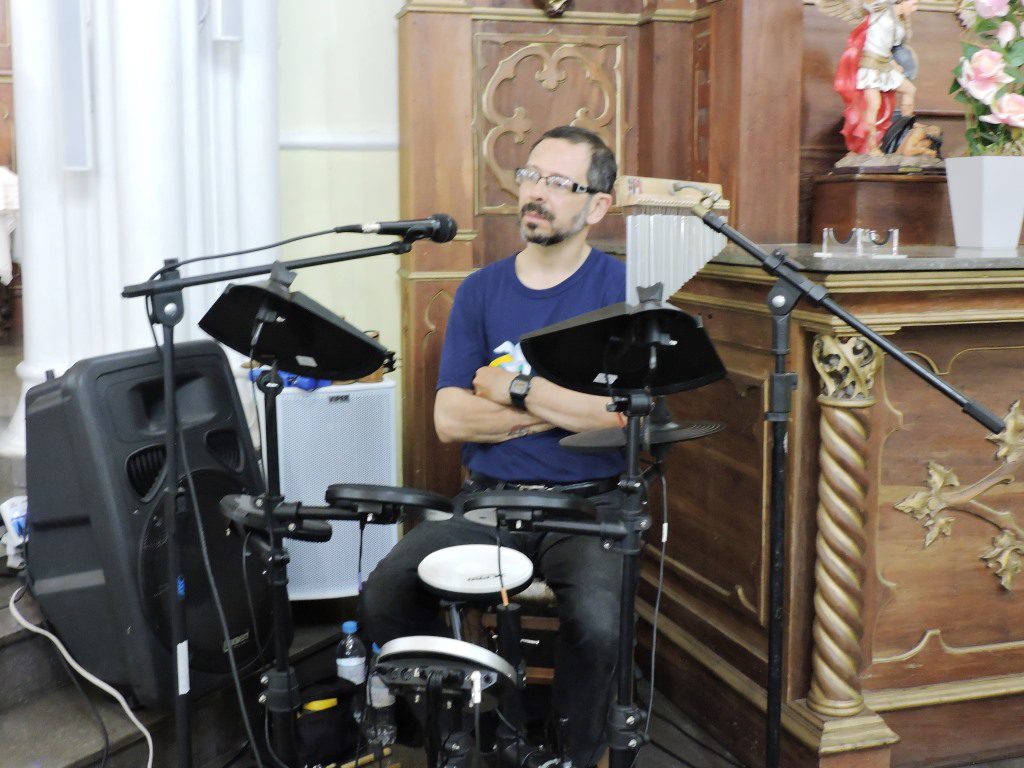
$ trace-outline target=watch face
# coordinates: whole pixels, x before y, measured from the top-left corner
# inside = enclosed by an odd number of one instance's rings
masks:
[[[529,384],[528,380],[517,378],[510,383],[510,393],[518,395],[526,395],[529,389]]]

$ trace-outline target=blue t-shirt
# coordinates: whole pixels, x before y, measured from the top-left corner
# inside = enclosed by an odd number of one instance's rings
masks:
[[[593,248],[584,263],[568,278],[556,286],[539,291],[522,285],[515,272],[515,255],[494,263],[467,277],[457,291],[449,319],[442,352],[437,388],[452,387],[471,389],[475,371],[502,356],[506,370],[516,370],[525,363],[519,345],[520,337],[529,332],[625,300],[625,266],[613,257]],[[569,432],[557,428],[495,444],[465,443],[462,450],[463,464],[471,470],[502,480],[535,481],[566,483],[618,475],[624,470],[623,452],[577,453],[564,449],[557,444]]]

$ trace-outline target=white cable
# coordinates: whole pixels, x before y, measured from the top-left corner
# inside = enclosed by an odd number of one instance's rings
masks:
[[[650,697],[647,710],[644,731],[645,735],[649,733],[653,712],[655,688],[656,654],[658,635],[658,623],[660,611],[660,606],[663,593],[665,564],[669,534],[667,482],[664,472],[659,472],[662,492],[662,525],[658,583],[652,625],[651,657],[650,666]]]
[[[58,638],[51,633],[30,623],[21,615],[16,606],[16,602],[26,590],[26,586],[20,586],[11,596],[8,607],[17,622],[27,630],[45,637],[51,641],[65,659],[82,677],[114,698],[120,705],[133,725],[143,734],[148,746],[148,756],[146,768],[153,768],[154,748],[152,736],[131,710],[123,696],[113,688],[84,669],[70,654]]]

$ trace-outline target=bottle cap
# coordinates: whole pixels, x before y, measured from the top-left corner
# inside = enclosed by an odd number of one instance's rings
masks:
[[[357,633],[358,629],[358,624],[355,620],[345,621],[342,625],[342,631],[346,634],[353,634]]]

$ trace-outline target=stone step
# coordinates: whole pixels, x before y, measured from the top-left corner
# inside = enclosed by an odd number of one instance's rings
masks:
[[[47,639],[29,632],[16,622],[8,606],[10,598],[19,585],[17,579],[0,576],[0,658],[0,714],[14,707],[24,706],[38,695],[72,684],[52,645]],[[34,599],[26,592],[17,603],[17,608],[28,621],[37,626],[43,624],[43,618]]]
[[[0,744],[0,766],[43,768],[81,768],[99,766],[102,750],[102,733],[89,709],[58,660],[56,649],[45,639],[32,634],[15,623],[6,607],[0,610]],[[239,755],[246,743],[234,689],[230,685],[191,704],[194,764],[198,768],[222,768]],[[301,685],[333,674],[334,647],[341,635],[336,618],[301,614],[289,655]],[[146,748],[142,735],[129,723],[117,703],[82,680],[82,686],[95,703],[110,734],[111,745],[107,762],[107,768],[136,768],[145,764]],[[174,721],[170,713],[139,709],[138,715],[152,732],[157,751],[156,768],[176,766]],[[242,682],[250,720],[258,741],[262,738],[262,708],[257,701],[261,686],[255,673]],[[39,624],[43,619],[30,595],[25,595],[17,604],[29,620]],[[0,576],[0,599],[5,607],[16,586],[16,579]],[[244,757],[240,765],[251,764]]]
[[[6,558],[0,555],[0,649],[7,645],[32,634],[18,624],[8,608],[9,600],[20,584],[19,580],[13,576],[6,575]],[[25,593],[18,602],[17,606],[21,614],[30,622],[38,626],[43,623],[43,618],[36,602],[30,594]]]
[[[87,704],[74,687],[65,687],[35,697],[23,705],[0,715],[0,740],[7,766],[38,766],[42,768],[76,768],[96,764],[102,755],[103,741],[102,733]],[[95,699],[90,695],[109,733],[111,757],[122,751],[141,736],[128,721],[120,707],[109,698]],[[138,713],[139,719],[149,728],[161,719],[159,713]]]
[[[82,694],[71,685],[36,697],[27,704],[0,715],[0,746],[3,765],[39,768],[90,768],[101,764],[103,749],[103,733]],[[236,698],[231,690],[212,694],[193,705],[191,715],[193,726],[193,765],[221,768],[239,754],[247,743],[238,715]],[[107,768],[137,768],[144,765],[148,751],[144,738],[114,700],[83,682],[83,686],[105,726],[109,737]],[[154,766],[160,768],[176,766],[174,720],[171,713],[151,710],[136,710],[136,716],[150,732],[154,743]],[[261,724],[257,721],[253,725],[254,730]],[[255,702],[255,690],[251,698]]]

